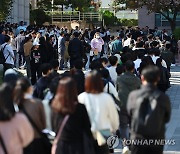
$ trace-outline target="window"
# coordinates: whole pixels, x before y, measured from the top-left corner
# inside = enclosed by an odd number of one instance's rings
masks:
[[[155,26],[157,27],[170,26],[170,24],[166,18],[160,14],[156,13],[158,14],[155,14]],[[179,12],[177,17],[176,24],[178,26],[180,26],[180,12]]]

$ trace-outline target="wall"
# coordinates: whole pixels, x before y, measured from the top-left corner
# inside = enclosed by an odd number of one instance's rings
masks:
[[[13,6],[11,12],[10,17],[9,15],[8,21],[12,23],[20,23],[18,22],[23,21],[27,23],[28,25],[29,23],[30,16],[29,7],[29,0],[14,0]]]
[[[70,22],[72,21],[68,21],[66,22],[53,22],[53,25],[56,25],[60,27],[60,28],[65,26],[69,29],[72,29],[72,26],[71,26],[73,22],[74,21]],[[82,28],[83,29],[88,28],[93,29],[93,25],[89,23],[86,23],[86,21],[80,21],[79,20],[78,25],[80,29]],[[50,25],[47,23],[43,24],[46,25]],[[76,24],[76,21],[75,22]]]
[[[150,29],[154,29],[155,25],[155,15],[156,14],[152,13],[148,15],[148,11],[147,11],[146,7],[144,7],[138,10],[138,24],[140,28],[145,28],[143,27],[149,26]]]

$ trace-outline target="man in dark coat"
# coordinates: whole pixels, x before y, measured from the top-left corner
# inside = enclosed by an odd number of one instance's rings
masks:
[[[129,139],[129,117],[127,113],[126,106],[128,97],[130,92],[139,88],[140,88],[141,82],[139,78],[134,75],[135,66],[133,62],[133,61],[128,60],[125,64],[126,72],[118,77],[117,80],[117,85],[118,95],[120,100],[122,104],[120,114],[120,133],[122,138],[125,139]],[[128,148],[124,145],[125,146],[124,149]]]
[[[137,141],[143,141],[138,144],[135,144],[131,146],[132,154],[162,154],[163,152],[163,145],[165,137],[165,127],[166,123],[170,120],[171,108],[169,97],[165,94],[161,92],[157,89],[157,84],[160,78],[160,74],[159,69],[155,66],[149,66],[142,71],[141,79],[142,81],[142,87],[138,90],[133,91],[129,96],[127,104],[127,109],[128,113],[131,118],[131,139]],[[142,115],[140,111],[144,112],[147,107],[142,109],[141,111],[140,109],[143,105],[141,104],[146,103],[148,102],[140,101],[143,98],[148,98],[151,108],[152,111],[153,109],[153,113],[149,114],[149,109],[148,112],[145,112],[149,115],[144,118],[145,120],[146,118],[144,125],[148,125],[148,128],[141,131],[140,131],[139,127],[142,122],[140,119],[141,119]],[[152,114],[156,115],[151,121],[151,123],[148,119],[149,117],[153,118]],[[155,142],[160,140],[162,142],[159,144]],[[138,112],[140,116],[136,116]],[[145,139],[148,142],[144,143]],[[153,107],[154,104],[154,109]],[[151,130],[149,131],[146,130]]]
[[[73,36],[75,37],[69,42],[68,51],[70,58],[70,68],[73,68],[75,63],[75,61],[80,60],[82,60],[83,56],[83,51],[84,53],[83,48],[83,43],[79,40],[78,36],[79,38],[79,33],[75,32],[74,32]]]
[[[46,63],[45,63],[41,65],[42,76],[37,82],[35,85],[35,87],[33,95],[35,98],[39,98],[39,99],[43,100],[46,93],[47,88],[48,88],[50,83],[50,79],[49,75],[50,75],[52,69],[50,68],[52,68],[50,64]]]

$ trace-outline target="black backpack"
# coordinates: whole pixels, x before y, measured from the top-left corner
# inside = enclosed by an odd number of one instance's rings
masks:
[[[5,59],[4,53],[5,47],[6,49],[7,43],[2,49],[1,47],[0,54],[0,64],[4,64],[9,56],[9,54]]]
[[[156,91],[152,93],[151,96],[142,96],[137,99],[137,105],[133,115],[132,124],[132,126],[131,126],[136,135],[147,139],[152,139],[157,137],[161,130],[163,120],[162,117],[161,113],[159,109],[160,109],[158,101],[159,95],[160,97],[160,92],[158,91]]]

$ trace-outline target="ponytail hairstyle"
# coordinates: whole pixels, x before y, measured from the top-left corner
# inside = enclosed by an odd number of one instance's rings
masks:
[[[24,96],[25,92],[27,92],[27,91],[31,86],[31,84],[28,78],[23,77],[23,78],[18,79],[16,83],[16,86],[15,86],[13,95],[14,97],[13,96],[14,102],[19,106],[20,110],[23,106]]]

